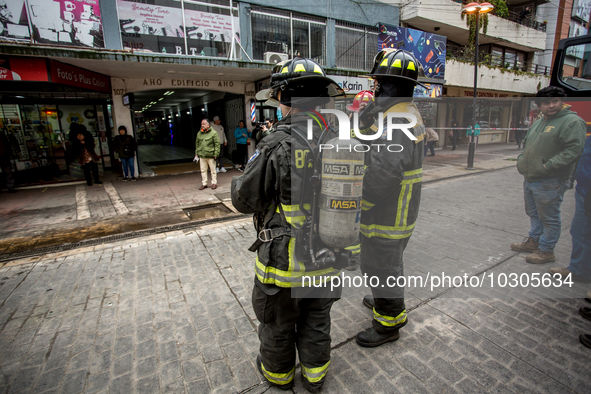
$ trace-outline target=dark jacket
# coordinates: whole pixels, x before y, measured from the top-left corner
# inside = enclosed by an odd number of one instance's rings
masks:
[[[577,181],[576,191],[589,200],[591,195],[589,191],[591,188],[591,137],[587,137],[584,148],[584,152],[582,156],[578,165],[576,181]]]
[[[217,158],[220,153],[220,143],[219,138],[217,133],[214,129],[210,127],[208,131],[204,132],[198,131],[196,139],[195,147],[195,155],[201,158]]]
[[[124,134],[126,135],[118,135],[114,138],[113,142],[115,153],[116,151],[120,158],[131,158],[135,156],[135,151],[137,147],[137,144],[134,137],[130,135]]]
[[[81,166],[85,165],[84,154],[84,149],[88,150],[90,156],[94,162],[98,162],[99,159],[95,152],[95,148],[94,137],[84,127],[84,131],[79,131],[74,135],[74,139],[72,143],[72,148],[73,154],[78,160]],[[79,141],[75,135],[80,134],[84,135],[84,144],[82,144],[80,140]]]
[[[374,238],[379,240],[380,245],[385,246],[383,257],[386,261],[392,259],[391,247],[381,241],[390,242],[409,238],[412,234],[419,210],[422,180],[422,166],[426,134],[422,119],[418,110],[413,102],[399,102],[394,105],[390,104],[384,107],[384,131],[387,125],[387,112],[408,113],[414,114],[417,119],[417,125],[409,131],[418,139],[414,142],[399,130],[393,130],[391,141],[379,140],[379,143],[389,144],[400,144],[404,149],[400,152],[390,152],[383,149],[379,152],[375,149],[370,150],[366,155],[366,167],[363,182],[363,193],[361,223],[361,234],[368,238]],[[408,123],[408,120],[396,119],[394,123]],[[371,128],[377,129],[375,125]]]
[[[574,112],[570,110],[570,106],[565,104],[560,112],[555,116],[549,119],[542,117],[535,121],[528,131],[524,140],[524,151],[518,156],[517,166],[518,170],[528,182],[535,182],[550,179],[569,179],[583,151],[586,132],[586,122]]]
[[[243,175],[232,179],[232,203],[237,210],[244,213],[255,213],[262,224],[257,230],[276,228],[290,228],[291,236],[286,234],[275,238],[270,242],[264,243],[259,247],[255,267],[256,278],[262,283],[282,287],[300,287],[302,283],[302,276],[316,277],[337,275],[339,270],[332,268],[312,271],[296,258],[296,243],[295,232],[304,224],[305,214],[300,208],[309,206],[311,198],[308,194],[304,196],[304,201],[300,201],[300,192],[303,186],[304,158],[308,149],[302,140],[296,137],[294,133],[299,133],[305,140],[307,133],[307,120],[309,115],[300,113],[287,117],[275,125],[274,132],[265,137],[259,144],[247,164]],[[320,131],[318,125],[314,125],[314,135],[319,135]],[[296,156],[292,158],[292,150]]]

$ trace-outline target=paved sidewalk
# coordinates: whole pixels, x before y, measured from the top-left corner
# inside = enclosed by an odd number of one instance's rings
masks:
[[[254,255],[246,250],[255,237],[250,219],[161,235],[12,262],[0,269],[0,393],[211,393],[279,393],[262,382],[253,364],[258,350],[257,323],[250,301]],[[527,299],[506,287],[487,291],[464,288],[408,289],[409,324],[401,331],[401,339],[375,349],[359,348],[354,341],[355,334],[370,325],[371,312],[360,304],[366,289],[347,287],[332,311],[332,359],[324,393],[589,393],[591,350],[579,345],[578,334],[591,331],[591,324],[576,313],[589,286],[576,284],[570,289],[539,289]],[[568,191],[562,206],[564,231],[556,249],[557,263],[540,266],[525,264],[525,255],[511,251],[508,244],[520,240],[529,228],[522,201],[521,177],[513,168],[424,185],[419,219],[405,256],[405,275],[448,274],[521,274],[542,273],[551,266],[566,266],[571,246],[568,229],[574,210],[573,191]],[[294,392],[305,393],[297,376]]]
[[[113,174],[103,177],[104,185],[88,187],[84,184],[18,190],[15,194],[0,193],[0,221],[4,224],[0,229],[0,254],[12,253],[47,246],[58,245],[90,238],[186,222],[190,220],[182,209],[229,200],[231,178],[241,174],[236,169],[218,175],[218,187],[215,191],[210,188],[200,191],[201,178],[199,173],[162,176],[141,179],[137,182],[122,182]],[[437,150],[435,157],[426,157],[424,165],[424,182],[471,175],[483,171],[516,166],[513,160],[518,152],[512,144],[477,146],[475,163],[476,171],[466,170],[467,147],[461,147],[452,153],[449,149]]]

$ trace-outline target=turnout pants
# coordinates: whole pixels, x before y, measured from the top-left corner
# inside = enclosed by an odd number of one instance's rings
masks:
[[[379,285],[371,288],[375,305],[374,312],[373,327],[379,332],[388,332],[398,330],[406,320],[406,311],[404,299],[404,287],[396,287],[396,278],[404,274],[403,265],[403,254],[410,237],[396,240],[375,237],[369,238],[361,235],[361,271],[369,277],[374,276],[379,278]]]
[[[321,387],[326,376],[330,362],[330,346],[331,342],[330,331],[330,310],[336,298],[292,298],[292,290],[288,288],[280,288],[275,295],[268,295],[255,284],[252,296],[253,309],[260,323],[258,332],[260,341],[260,351],[262,364],[261,368],[266,379],[277,385],[286,385],[293,381],[295,373],[296,357],[296,347],[300,359],[302,378],[306,379],[311,387]],[[329,295],[330,287],[325,294]]]

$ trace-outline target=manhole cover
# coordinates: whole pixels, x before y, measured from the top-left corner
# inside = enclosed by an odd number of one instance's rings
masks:
[[[196,207],[187,208],[183,209],[186,215],[192,220],[199,220],[215,218],[225,216],[233,213],[230,209],[223,204],[219,203],[220,204],[212,204]]]

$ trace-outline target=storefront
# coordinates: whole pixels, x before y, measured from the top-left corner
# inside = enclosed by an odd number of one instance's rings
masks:
[[[95,139],[95,150],[102,163],[101,170],[111,169],[110,130],[108,93],[110,89],[109,78],[105,76],[48,59],[4,56],[0,56],[0,93],[2,100],[0,107],[0,131],[6,135],[10,145],[10,157],[17,186],[24,185],[50,183],[83,179],[83,173],[71,151],[71,140],[76,137],[70,134],[71,124],[76,123],[83,125]]]

